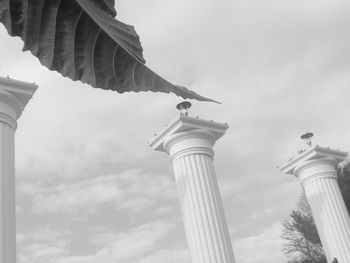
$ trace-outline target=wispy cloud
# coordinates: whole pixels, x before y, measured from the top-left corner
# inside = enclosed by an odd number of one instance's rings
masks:
[[[174,227],[172,223],[161,221],[157,221],[145,224],[144,224],[134,228],[130,229],[126,232],[118,234],[114,234],[109,233],[100,235],[92,239],[91,243],[98,246],[102,247],[97,254],[102,254],[109,255],[116,260],[125,260],[136,258],[146,254],[155,249],[155,243],[165,237]]]
[[[277,222],[265,229],[259,234],[233,240],[233,246],[235,250],[235,255],[237,262],[244,263],[255,263],[257,262],[262,263],[279,262],[283,262],[284,257],[281,251],[282,242],[280,238],[281,232],[281,226],[280,222]],[[254,251],[254,253],[251,252]]]
[[[68,232],[55,230],[51,227],[36,229],[31,232],[19,235],[17,238],[19,243],[20,258],[20,262],[37,263],[84,263],[103,262],[110,263],[115,262],[128,263],[133,262],[137,263],[156,262],[162,262],[170,256],[172,257],[170,262],[179,262],[176,260],[188,260],[188,255],[185,250],[177,249],[173,251],[165,249],[160,249],[160,243],[175,227],[174,223],[167,221],[158,220],[134,227],[120,233],[116,233],[112,230],[105,230],[105,232],[90,237],[90,245],[95,248],[95,252],[89,255],[81,256],[73,256],[71,253],[71,242],[68,238]]]
[[[160,202],[173,200],[176,198],[175,185],[168,177],[164,175],[145,173],[141,170],[136,169],[125,171],[119,174],[87,179],[71,183],[61,183],[58,185],[43,185],[39,183],[22,183],[19,187],[19,192],[32,198],[33,208],[35,212],[46,213],[60,213],[64,212],[75,213],[94,213],[100,208],[107,206],[115,210],[122,209],[126,209],[132,212],[142,212],[151,207],[158,207]]]
[[[113,233],[113,231],[108,231],[110,232],[100,234],[91,239],[90,243],[99,249],[93,254],[84,256],[74,256],[58,258],[55,262],[58,263],[90,263],[101,262],[110,263],[115,262],[126,263],[133,262],[138,263],[149,262],[146,258],[153,258],[159,261],[166,258],[163,257],[170,255],[176,255],[177,259],[186,257],[186,253],[171,252],[157,249],[160,245],[159,242],[164,239],[167,235],[174,227],[173,223],[162,221],[156,221],[148,223],[130,229],[122,233]]]
[[[24,263],[56,263],[57,258],[67,255],[69,252],[70,239],[68,237],[69,232],[57,230],[52,227],[45,227],[47,228],[36,229],[30,232],[23,234],[18,235],[17,237],[19,256],[19,262]]]

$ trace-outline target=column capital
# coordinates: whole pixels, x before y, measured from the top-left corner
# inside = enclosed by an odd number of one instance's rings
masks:
[[[158,134],[153,138],[149,144],[154,150],[158,151],[167,152],[170,156],[172,160],[177,157],[186,154],[201,153],[213,156],[212,147],[219,138],[224,135],[229,126],[226,124],[185,116],[178,116]]]
[[[344,160],[349,153],[338,150],[330,149],[328,146],[327,148],[316,145],[307,150],[295,157],[291,159],[286,163],[279,167],[280,170],[285,173],[294,175],[298,177],[301,171],[306,168],[310,168],[316,165],[320,165],[331,166],[335,169],[337,164]]]
[[[0,77],[0,122],[4,122],[12,126],[15,130],[16,126],[16,120],[20,117],[22,112],[24,108],[32,97],[38,87],[38,85],[7,78]]]
[[[169,124],[158,134],[153,138],[149,144],[154,150],[169,153],[171,157],[180,152],[196,148],[199,151],[204,151],[209,154],[213,155],[211,148],[220,137],[223,136],[226,130],[229,126],[226,124],[185,116],[179,116]]]
[[[312,159],[304,162],[295,167],[294,171],[294,175],[299,178],[301,183],[303,187],[314,180],[324,178],[322,179],[328,178],[336,180],[337,178],[337,166],[338,162],[335,158],[329,157],[321,157],[316,159]]]

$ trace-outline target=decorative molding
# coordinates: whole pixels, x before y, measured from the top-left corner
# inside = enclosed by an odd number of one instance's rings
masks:
[[[24,82],[7,78],[0,77],[0,113],[6,114],[10,116],[14,119],[17,120],[20,116],[24,108],[32,97],[39,85]]]
[[[6,114],[4,114],[0,112],[0,123],[3,123],[8,125],[14,130],[18,129],[17,128],[17,121],[10,116]]]
[[[322,179],[327,179],[325,178],[337,180],[337,178],[335,174],[331,172],[321,172],[317,174],[314,174],[305,178],[301,180],[301,183],[304,189],[307,185],[315,180]]]
[[[205,120],[200,119],[186,116],[178,116],[163,129],[160,133],[156,135],[156,137],[151,140],[149,144],[154,150],[159,151],[166,151],[164,147],[164,143],[166,139],[170,137],[171,135],[176,134],[182,132],[186,132],[190,130],[205,130],[212,133],[214,137],[214,142],[224,135],[225,131],[230,127],[226,124]]]
[[[294,169],[302,164],[307,161],[321,158],[322,157],[335,159],[338,163],[344,160],[348,154],[348,152],[344,152],[339,150],[335,150],[328,148],[321,147],[317,145],[315,145],[306,151],[299,155],[298,155],[290,160],[286,163],[279,167],[277,168],[280,169],[283,173],[290,174],[295,174],[295,173]]]
[[[188,155],[199,154],[207,155],[209,157],[213,160],[214,155],[214,151],[212,149],[204,147],[192,147],[194,148],[185,149],[176,153],[172,155],[170,159],[172,163],[177,160],[177,159]]]

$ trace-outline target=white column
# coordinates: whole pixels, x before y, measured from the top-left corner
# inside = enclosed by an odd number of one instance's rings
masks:
[[[223,124],[196,119],[185,116],[181,116],[151,142],[151,146],[155,149],[169,153],[174,172],[182,210],[183,217],[191,258],[193,263],[234,263],[235,261],[229,233],[222,202],[216,178],[213,162],[214,153],[212,147],[217,139],[223,135],[228,126]]]
[[[305,154],[313,155],[295,162],[289,173],[292,173],[299,178],[308,200],[327,259],[329,263],[333,262],[333,258],[337,258],[339,263],[346,262],[350,262],[350,218],[340,191],[337,181],[337,164],[345,158],[346,153],[316,146]]]
[[[15,220],[15,189],[14,166],[14,136],[16,124],[15,120],[10,118],[1,112],[0,113],[0,214],[1,212],[0,221],[0,261],[7,263],[7,262],[11,263],[15,262],[16,258],[15,247],[16,249]],[[3,99],[5,94],[0,91],[0,95]]]
[[[24,108],[31,96],[35,91],[37,86],[32,84],[16,81],[10,79],[0,78],[0,263],[16,263],[16,212],[15,189],[15,150],[14,137],[17,126],[17,120],[20,116]]]

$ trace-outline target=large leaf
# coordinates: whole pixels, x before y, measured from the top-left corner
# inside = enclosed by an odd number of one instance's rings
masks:
[[[0,20],[5,26],[10,36],[20,36],[24,42],[24,50],[29,50],[39,58],[40,62],[51,70],[56,70],[64,76],[87,83],[94,87],[103,89],[114,90],[120,93],[131,91],[137,92],[143,91],[163,92],[167,93],[172,92],[181,97],[206,101],[213,101],[185,88],[172,84],[161,77],[144,65],[145,61],[142,55],[142,48],[138,36],[133,27],[125,24],[115,19],[116,11],[114,7],[114,0],[0,0]]]

